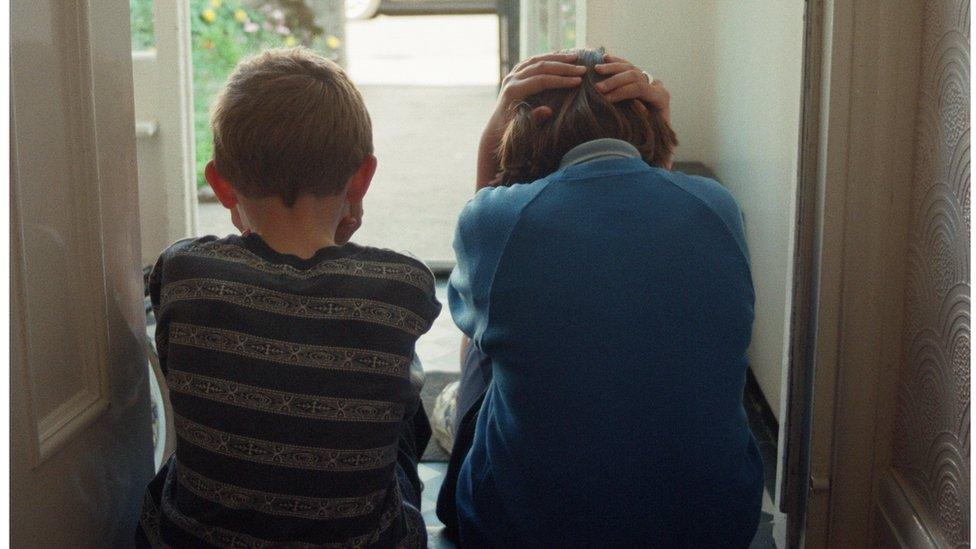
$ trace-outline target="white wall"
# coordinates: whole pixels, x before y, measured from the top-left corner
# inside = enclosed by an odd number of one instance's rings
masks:
[[[750,356],[754,373],[775,415],[779,420],[785,367],[788,363],[788,329],[791,301],[793,244],[802,68],[803,0],[766,0],[750,2],[714,2],[717,23],[714,28],[713,155],[706,161],[736,197],[743,212],[756,294],[756,318]]]
[[[701,160],[713,157],[712,132],[711,127],[714,116],[712,33],[706,29],[712,28],[715,14],[709,9],[702,9],[711,2],[696,0],[586,0],[586,42],[589,47],[605,47],[608,53],[624,57],[662,81],[672,94],[672,121],[680,142],[675,160]]]
[[[787,332],[791,294],[793,225],[801,88],[803,17],[803,0],[760,0],[745,2],[726,0],[586,0],[586,41],[588,46],[606,46],[609,52],[623,56],[664,82],[672,94],[672,122],[681,143],[675,159],[701,161],[712,168],[721,182],[735,195],[743,211],[756,293],[756,319],[750,355],[752,369],[776,416],[779,420],[788,347]]]

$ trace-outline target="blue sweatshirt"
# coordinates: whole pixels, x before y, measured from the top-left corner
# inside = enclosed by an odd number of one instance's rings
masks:
[[[449,282],[449,304],[455,322],[491,360],[493,379],[479,415],[473,447],[463,463],[456,493],[462,543],[469,547],[710,546],[747,547],[757,527],[762,499],[762,461],[741,404],[755,304],[741,215],[732,196],[714,180],[649,167],[630,144],[615,140],[596,140],[570,151],[558,172],[532,183],[480,190],[461,212],[454,243],[458,262]]]

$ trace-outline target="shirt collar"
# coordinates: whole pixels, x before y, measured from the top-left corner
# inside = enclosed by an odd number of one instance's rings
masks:
[[[617,158],[633,158],[640,159],[641,155],[637,148],[625,141],[611,138],[600,138],[583,143],[573,148],[565,154],[560,163],[560,169],[590,161]]]

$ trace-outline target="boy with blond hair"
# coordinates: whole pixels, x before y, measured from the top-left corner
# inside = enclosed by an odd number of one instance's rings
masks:
[[[137,539],[140,545],[256,547],[362,547],[425,546],[426,532],[419,511],[421,488],[415,464],[431,433],[410,372],[415,343],[439,314],[432,273],[421,262],[397,253],[347,242],[363,220],[362,202],[376,167],[370,119],[357,90],[338,66],[304,48],[268,51],[240,63],[216,103],[212,117],[214,159],[206,166],[206,179],[242,234],[218,238],[211,236],[177,242],[161,255],[150,278],[150,293],[157,322],[156,343],[171,399],[177,436],[176,452],[147,488]]]

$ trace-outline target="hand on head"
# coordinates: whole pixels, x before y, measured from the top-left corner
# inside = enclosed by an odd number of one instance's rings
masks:
[[[503,79],[497,110],[503,111],[528,97],[550,89],[572,88],[581,84],[582,76],[587,72],[587,67],[580,65],[574,64],[578,57],[577,53],[553,53],[531,57],[521,62]]]
[[[576,64],[578,53],[550,53],[529,58],[519,63],[503,80],[496,113],[504,113],[513,105],[533,95],[552,89],[574,88],[582,83],[582,76],[589,70],[585,66]],[[663,112],[665,119],[669,119],[670,94],[660,80],[656,80],[623,58],[605,54],[605,63],[594,66],[594,72],[607,78],[596,85],[597,89],[606,96],[608,100],[614,103],[638,98],[650,106]]]
[[[637,107],[621,104],[621,112],[644,109],[653,113],[652,125],[659,131],[645,133],[670,135],[670,138],[658,139],[658,150],[671,149],[677,144],[669,124],[670,94],[662,83],[624,59],[590,50],[580,50],[571,52],[553,53],[532,57],[521,62],[504,78],[496,107],[483,133],[479,149],[476,189],[497,183],[500,170],[500,149],[505,137],[506,130],[512,122],[514,112],[526,105],[530,106],[531,127],[539,127],[554,114],[555,104],[544,97],[562,90],[569,94],[586,82],[588,93],[602,95],[607,104],[636,103]],[[647,160],[655,165],[669,167],[670,159],[652,158],[654,151],[648,148],[641,153],[648,153]],[[585,102],[576,106],[589,109]]]
[[[605,55],[605,63],[594,66],[595,73],[608,77],[595,85],[597,90],[604,94],[608,100],[614,103],[631,99],[639,99],[652,107],[661,111],[665,119],[670,121],[669,114],[670,94],[661,81],[655,79],[629,62],[622,58],[609,55]]]

